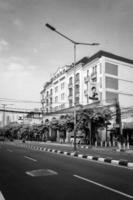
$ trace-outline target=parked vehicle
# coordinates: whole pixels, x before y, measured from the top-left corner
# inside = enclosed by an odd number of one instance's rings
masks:
[[[85,141],[84,136],[76,136],[76,144],[81,144],[85,143]],[[74,136],[71,136],[70,141],[73,145],[74,143]]]
[[[5,137],[2,135],[0,135],[0,141],[5,141]]]

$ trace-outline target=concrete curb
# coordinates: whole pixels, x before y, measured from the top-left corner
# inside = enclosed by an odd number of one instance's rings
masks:
[[[133,169],[133,163],[123,159],[117,160],[115,160],[109,157],[104,158],[102,157],[95,156],[83,154],[80,154],[76,152],[68,152],[55,149],[53,149],[45,147],[39,147],[35,145],[28,144],[22,143],[16,143],[17,146],[19,146],[32,149],[35,150],[49,152],[53,153],[62,154],[69,156],[81,158],[89,160],[92,160],[102,162],[109,163],[114,165],[118,165],[126,167],[131,168]]]

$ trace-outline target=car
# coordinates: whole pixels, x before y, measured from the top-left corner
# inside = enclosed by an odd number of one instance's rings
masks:
[[[0,141],[5,141],[5,137],[2,135],[0,135]]]
[[[83,144],[84,142],[84,136],[76,136],[76,144]],[[74,143],[74,136],[71,136],[70,139],[70,141],[73,145]]]

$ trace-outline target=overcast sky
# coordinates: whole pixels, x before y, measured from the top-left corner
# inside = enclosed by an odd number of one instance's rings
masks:
[[[133,36],[133,0],[0,0],[0,98],[10,98],[22,100],[31,100],[36,101],[40,100],[40,92],[42,89],[44,84],[55,71],[57,68],[73,62],[73,47],[71,43],[45,27],[45,23],[48,23],[54,26],[61,32],[75,40],[85,42],[98,42],[102,45],[96,47],[86,46],[79,46],[77,52],[77,59],[80,59],[85,56],[90,56],[100,50],[105,50],[128,58],[133,59],[133,44],[132,40]]]

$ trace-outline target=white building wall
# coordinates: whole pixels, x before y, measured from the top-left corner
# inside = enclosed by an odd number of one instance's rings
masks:
[[[107,74],[106,75],[106,76],[118,79],[118,90],[109,89],[105,88],[106,91],[110,91],[116,93],[118,93],[119,101],[120,105],[123,107],[133,106],[133,65],[119,61],[120,60],[116,60],[109,58],[105,58],[105,62],[108,62],[114,64],[118,66],[118,75],[116,76],[111,75]]]

